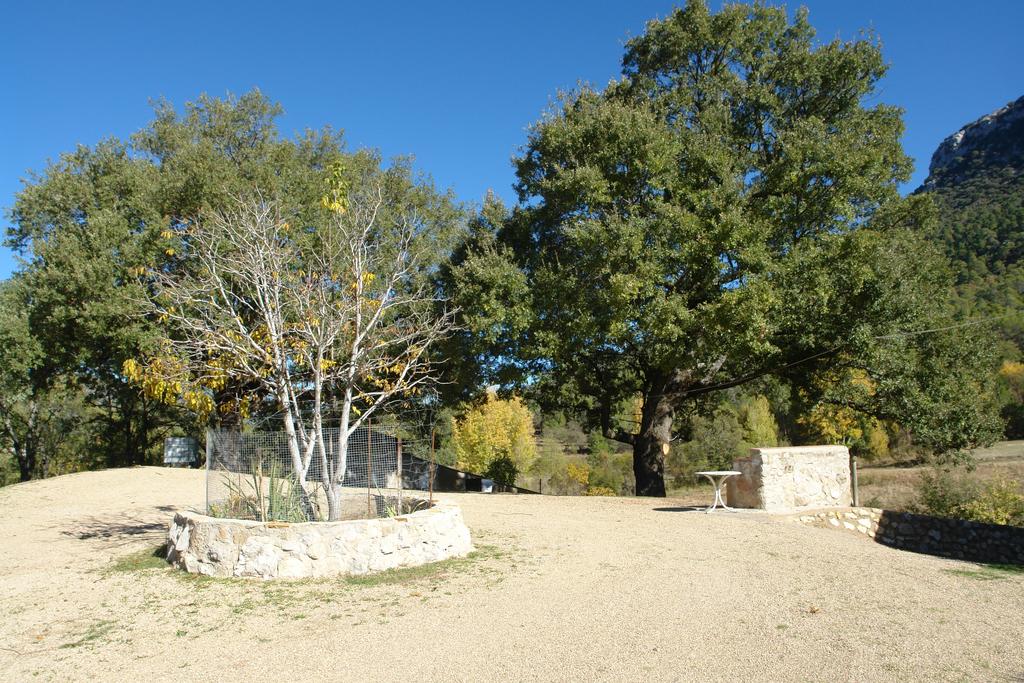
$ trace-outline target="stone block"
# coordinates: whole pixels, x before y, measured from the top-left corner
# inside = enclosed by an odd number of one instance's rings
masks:
[[[753,448],[748,457],[735,460],[732,468],[742,473],[728,480],[727,498],[729,506],[745,508],[757,508],[773,511],[785,511],[803,508],[826,507],[848,507],[852,503],[848,449],[843,446],[811,446],[807,447]]]

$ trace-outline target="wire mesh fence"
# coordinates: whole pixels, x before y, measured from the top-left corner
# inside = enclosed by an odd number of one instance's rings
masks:
[[[346,437],[338,427],[323,428],[321,439],[312,434],[290,436],[284,432],[248,432],[208,430],[207,438],[206,511],[213,516],[264,521],[291,522],[337,520],[380,517],[407,513],[428,505],[432,497],[435,468],[430,439],[403,437],[400,426],[372,424],[360,427]]]

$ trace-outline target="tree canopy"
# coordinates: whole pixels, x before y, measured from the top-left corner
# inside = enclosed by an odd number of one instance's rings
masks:
[[[971,326],[946,334],[918,334],[951,323],[947,302],[951,280],[943,259],[919,237],[935,213],[921,197],[901,198],[897,186],[908,179],[912,165],[900,146],[903,124],[899,108],[868,103],[886,67],[875,36],[817,44],[805,13],[758,5],[730,5],[713,14],[701,0],[693,0],[627,43],[622,77],[601,91],[586,87],[562,96],[557,106],[532,127],[522,154],[515,159],[520,204],[505,215],[493,204],[485,209],[470,242],[459,252],[448,277],[454,296],[463,291],[484,307],[465,306],[463,348],[499,381],[518,376],[545,402],[578,412],[607,436],[632,445],[638,494],[664,495],[663,460],[676,431],[676,419],[707,395],[768,375],[786,376],[813,401],[833,402],[903,422],[939,451],[956,450],[989,439],[998,425],[989,412],[985,346]],[[614,420],[620,404],[639,395],[643,405],[636,424]]]
[[[191,267],[180,258],[178,236],[201,214],[230,209],[235,198],[256,188],[282,205],[298,227],[313,224],[325,212],[321,202],[327,178],[340,161],[354,174],[376,171],[384,162],[372,151],[349,152],[340,133],[329,128],[284,137],[276,127],[282,108],[256,90],[238,97],[216,98],[203,96],[179,110],[164,100],[156,103],[155,118],[148,126],[126,140],[112,139],[67,153],[27,180],[8,216],[7,243],[24,261],[16,277],[25,293],[16,313],[24,319],[24,353],[45,349],[37,376],[52,378],[32,389],[39,393],[51,385],[66,387],[85,404],[65,415],[73,425],[64,438],[74,435],[88,442],[88,451],[108,466],[140,464],[154,457],[165,434],[195,427],[195,418],[129,383],[124,373],[125,361],[152,355],[164,333],[157,319],[137,315],[140,302],[148,297],[147,281],[138,275],[148,269],[171,272]],[[429,179],[416,176],[407,160],[398,159],[388,177],[389,196],[401,195],[418,215],[432,239],[414,277],[425,282],[445,257],[460,228],[460,210],[449,196],[437,192]],[[233,400],[235,391],[215,399]],[[213,419],[230,418],[215,410]]]

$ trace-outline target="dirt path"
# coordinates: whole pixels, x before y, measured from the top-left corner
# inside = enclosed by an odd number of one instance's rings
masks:
[[[750,514],[708,515],[682,510],[669,500],[457,495],[480,552],[470,559],[374,579],[289,583],[200,580],[162,567],[142,552],[159,544],[172,509],[199,505],[203,492],[200,472],[144,468],[79,474],[0,490],[0,680],[173,680],[177,681],[330,680],[774,680],[779,681],[1022,680],[1024,665],[1024,574],[1000,573],[967,564],[891,550],[851,533],[805,527]],[[150,568],[125,568],[126,558]]]

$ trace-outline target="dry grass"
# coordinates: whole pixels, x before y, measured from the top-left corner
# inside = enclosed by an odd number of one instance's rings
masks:
[[[917,499],[917,487],[922,473],[933,470],[930,466],[907,467],[896,465],[861,466],[859,472],[860,500],[863,505],[898,510],[906,509]],[[1024,441],[1006,441],[974,452],[975,469],[966,473],[967,477],[982,483],[1007,479],[1024,483]]]

